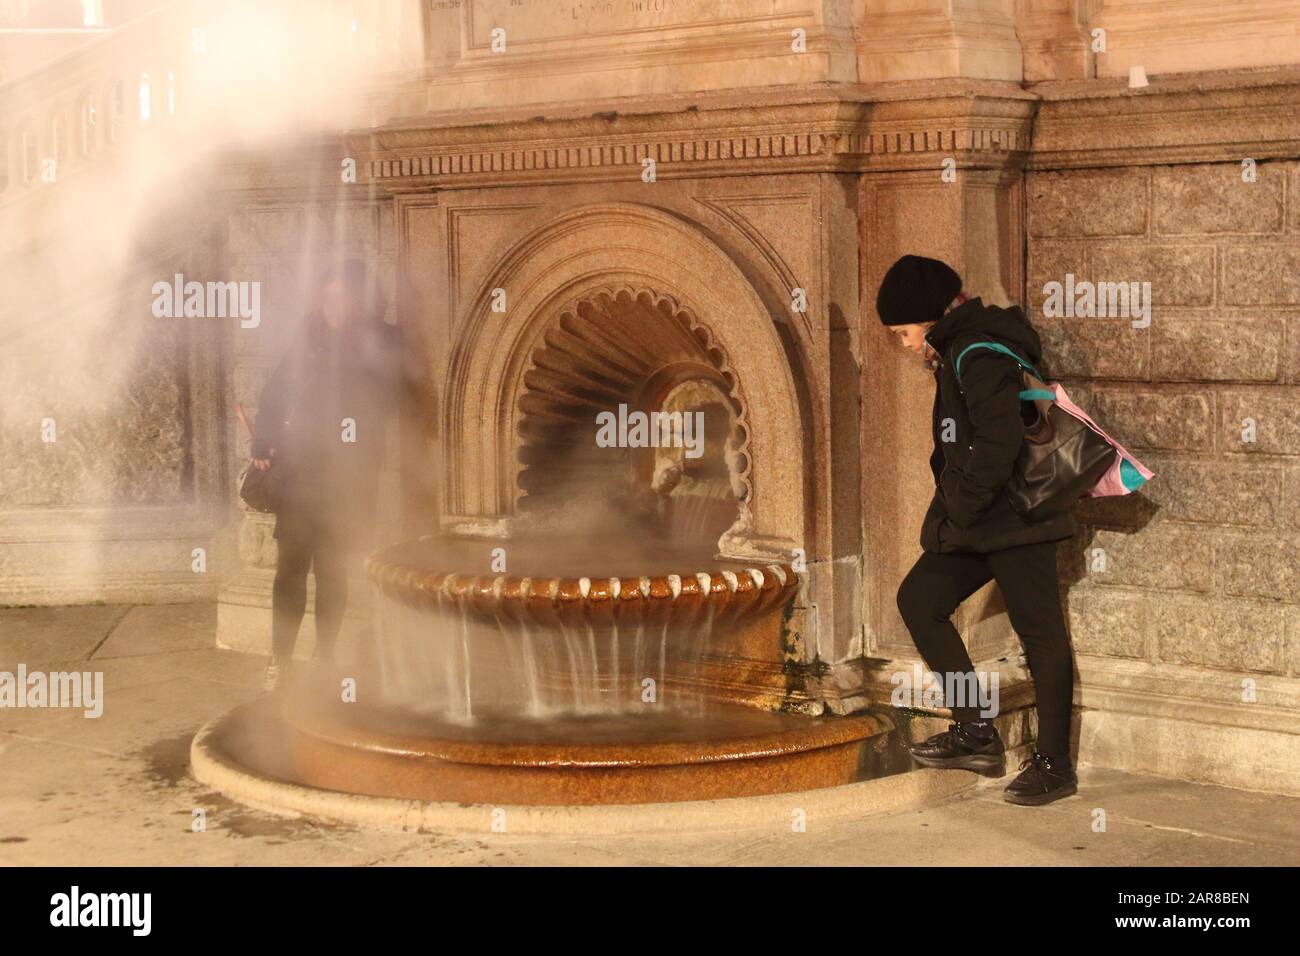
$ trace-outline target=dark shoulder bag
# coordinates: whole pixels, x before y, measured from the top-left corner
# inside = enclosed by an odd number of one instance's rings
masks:
[[[279,510],[281,499],[281,484],[279,471],[273,458],[272,463],[267,469],[260,469],[250,460],[241,473],[239,480],[239,493],[241,498],[250,509],[264,513],[274,513]]]
[[[1020,400],[1032,402],[1037,413],[1034,422],[1026,426],[1025,440],[1008,486],[1008,495],[1014,509],[1027,520],[1040,520],[1067,511],[1087,492],[1094,487],[1115,461],[1119,451],[1108,440],[1058,404],[1055,393],[1032,366],[1007,347],[998,343],[982,341],[966,346],[957,356],[954,367],[960,389],[960,368],[962,357],[973,348],[988,348],[1010,356],[1020,365],[1024,388],[1019,393]]]
[[[282,472],[277,463],[276,459],[272,457],[270,467],[260,470],[250,458],[238,478],[239,497],[252,510],[263,513],[274,513],[278,511],[282,500]],[[252,440],[253,431],[240,404],[235,404],[236,414]]]

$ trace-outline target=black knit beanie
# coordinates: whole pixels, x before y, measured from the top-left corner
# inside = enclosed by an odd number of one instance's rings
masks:
[[[942,317],[946,308],[961,290],[962,282],[957,273],[942,261],[913,255],[904,255],[889,268],[879,288],[876,305],[881,322],[887,326],[935,321]]]

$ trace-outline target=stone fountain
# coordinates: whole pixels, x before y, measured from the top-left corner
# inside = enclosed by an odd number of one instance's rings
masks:
[[[379,594],[380,637],[376,668],[383,696],[372,704],[338,702],[338,694],[301,695],[284,708],[295,779],[313,786],[412,799],[502,804],[638,803],[757,794],[851,782],[862,770],[862,742],[883,729],[878,718],[816,719],[765,710],[708,690],[707,670],[765,647],[776,651],[799,580],[790,566],[694,561],[682,555],[640,555],[640,565],[606,548],[594,548],[603,575],[582,575],[583,562],[565,559],[564,542],[514,544],[508,549],[524,574],[478,575],[442,570],[441,564],[471,568],[489,553],[486,545],[428,539],[375,554],[369,561],[369,576]]]
[[[289,693],[236,712],[210,734],[211,743],[260,774],[322,790],[433,802],[552,805],[649,803],[764,794],[836,786],[881,772],[894,756],[884,742],[893,725],[883,714],[822,717],[809,691],[796,610],[808,581],[793,559],[727,557],[727,546],[752,526],[753,447],[736,373],[709,331],[673,300],[641,290],[600,290],[567,307],[533,344],[512,417],[518,473],[514,517],[504,526],[432,535],[377,551],[366,562],[376,611],[363,657],[338,672],[318,669]]]
[[[835,786],[861,779],[883,765],[883,738],[893,727],[885,716],[811,717],[778,711],[737,671],[747,661],[780,661],[800,577],[791,565],[709,560],[677,552],[554,538],[510,543],[425,538],[373,554],[366,568],[376,593],[376,638],[370,659],[344,671],[318,670],[280,697],[264,699],[230,715],[210,733],[208,743],[255,772],[312,788],[410,800],[487,804],[571,805],[649,803],[753,795]],[[468,573],[449,569],[485,566],[504,549],[519,574]]]

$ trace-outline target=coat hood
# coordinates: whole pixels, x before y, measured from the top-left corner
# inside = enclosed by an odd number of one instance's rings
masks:
[[[984,339],[991,339],[1009,347],[1037,368],[1042,358],[1041,338],[1018,306],[1006,308],[984,304],[978,296],[966,301],[938,320],[926,335],[926,339],[935,350],[948,361],[953,345]]]

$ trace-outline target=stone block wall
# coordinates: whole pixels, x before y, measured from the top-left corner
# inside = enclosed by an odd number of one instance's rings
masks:
[[[1084,689],[1083,701],[1137,715],[1157,713],[1162,697],[1181,718],[1247,727],[1293,722],[1300,680],[1300,292],[1300,164],[1293,161],[1258,162],[1253,183],[1244,179],[1241,162],[1028,172],[1026,178],[1027,310],[1044,339],[1048,369],[1090,413],[1156,473],[1139,496],[1085,501],[1078,512],[1082,534],[1068,545],[1066,581],[1070,622]],[[1150,324],[1141,317],[1048,317],[1046,284],[1065,281],[1068,272],[1078,281],[1150,283]],[[1111,745],[1098,740],[1098,757]]]
[[[0,313],[5,346],[0,365],[5,397],[0,413],[0,605],[209,600],[215,596],[226,550],[222,527],[227,523],[226,482],[217,465],[224,451],[218,419],[224,399],[221,371],[222,336],[216,322],[155,317],[151,312],[152,283],[180,272],[191,276],[218,257],[212,231],[198,227],[163,250],[142,249],[129,268],[48,271],[53,255],[0,256],[0,285],[12,291]],[[21,230],[6,231],[13,211],[0,210],[0,234],[7,239]],[[51,251],[66,234],[41,235]],[[53,201],[47,208],[67,212]]]

